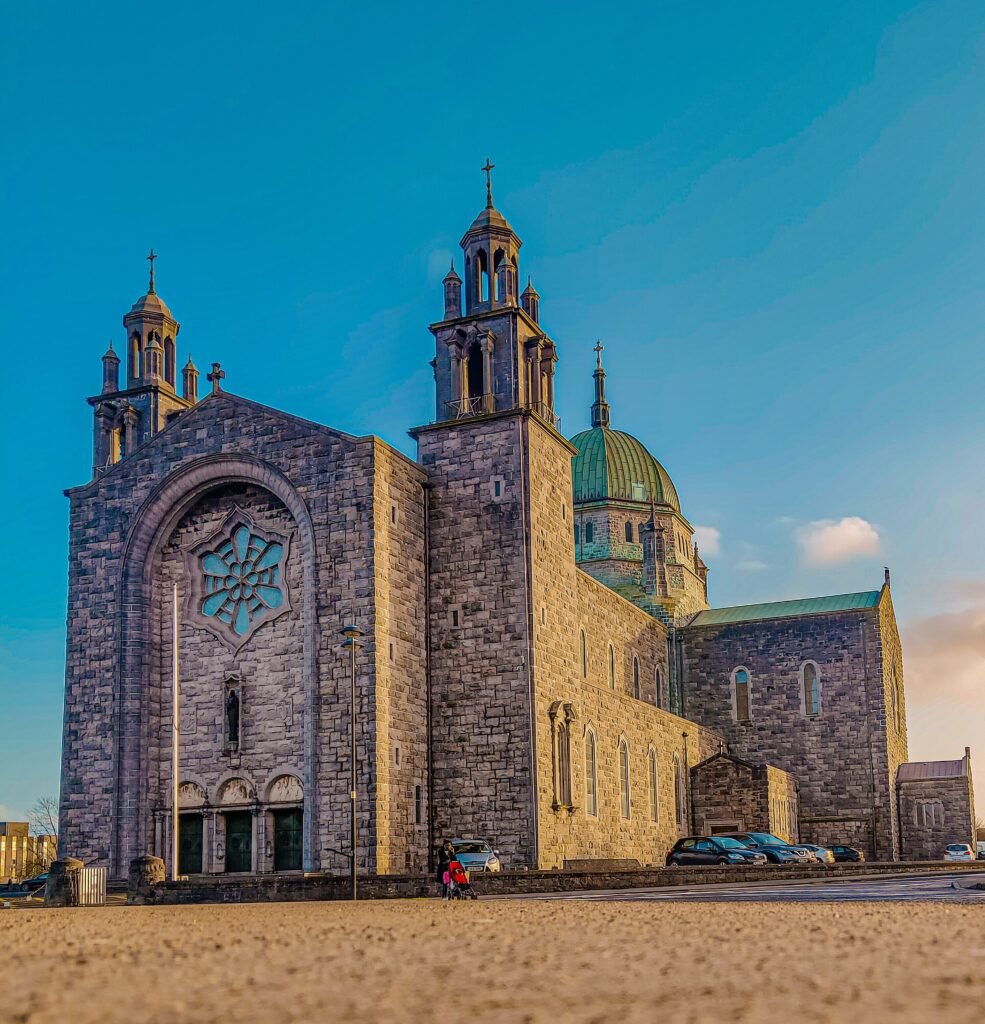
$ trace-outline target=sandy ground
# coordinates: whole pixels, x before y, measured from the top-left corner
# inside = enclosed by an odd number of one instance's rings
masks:
[[[597,903],[557,900],[450,904],[422,901],[160,908],[118,907],[0,912],[0,1021],[22,1024],[144,1024],[148,1022],[401,1022],[566,1024],[570,1022],[842,1022],[982,1022],[985,1017],[985,910],[975,906],[916,904],[771,904]]]

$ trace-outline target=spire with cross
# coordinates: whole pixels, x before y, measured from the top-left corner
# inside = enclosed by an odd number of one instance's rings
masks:
[[[152,247],[146,259],[149,261],[150,265],[149,293],[155,293],[155,273],[154,262],[158,257]]]
[[[608,427],[610,422],[610,409],[605,397],[605,372],[602,366],[602,359],[601,354],[604,347],[599,339],[594,349],[597,356],[597,364],[594,372],[595,388],[595,401],[592,406],[591,413],[592,427]]]
[[[493,208],[493,203],[491,187],[491,172],[495,167],[487,157],[486,162],[482,169],[485,173],[486,177],[487,195],[487,208]]]

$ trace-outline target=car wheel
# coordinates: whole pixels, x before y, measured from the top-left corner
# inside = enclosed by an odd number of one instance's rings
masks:
[[[716,864],[719,865],[728,865],[729,863],[727,858],[722,857],[717,859]]]
[[[678,867],[680,863],[676,860],[671,860],[668,865],[670,867]]]

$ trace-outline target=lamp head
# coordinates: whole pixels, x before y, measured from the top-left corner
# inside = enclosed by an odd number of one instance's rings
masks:
[[[344,626],[340,632],[344,636],[349,639],[355,639],[366,635],[355,625],[350,623]]]

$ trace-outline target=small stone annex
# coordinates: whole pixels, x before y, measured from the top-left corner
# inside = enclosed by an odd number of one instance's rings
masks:
[[[416,462],[374,436],[356,437],[228,393],[216,362],[203,398],[191,359],[177,375],[178,322],[156,291],[153,250],[149,289],[123,318],[126,340],[103,356],[102,391],[88,400],[94,415],[93,479],[71,491],[68,633],[60,824],[62,850],[124,877],[131,859],[148,853],[171,858],[173,592],[178,603],[180,873],[346,871],[350,862],[350,662],[339,648],[344,623],[365,633],[356,661],[357,862],[362,872],[424,871],[436,840],[449,835],[488,837],[510,867],[558,868],[570,861],[633,859],[652,865],[687,832],[763,829],[800,841],[854,844],[878,860],[939,857],[946,842],[971,840],[970,755],[960,773],[922,774],[908,762],[902,658],[888,579],[873,592],[717,609],[708,607],[708,572],[670,475],[639,440],[611,426],[601,345],[596,346],[591,427],[568,439],[560,433],[553,392],[560,347],[541,325],[540,298],[529,279],[519,292],[521,240],[494,204],[487,168],[487,203],[462,237],[463,260],[444,277],[442,318],[434,323],[435,419],[414,429]]]

